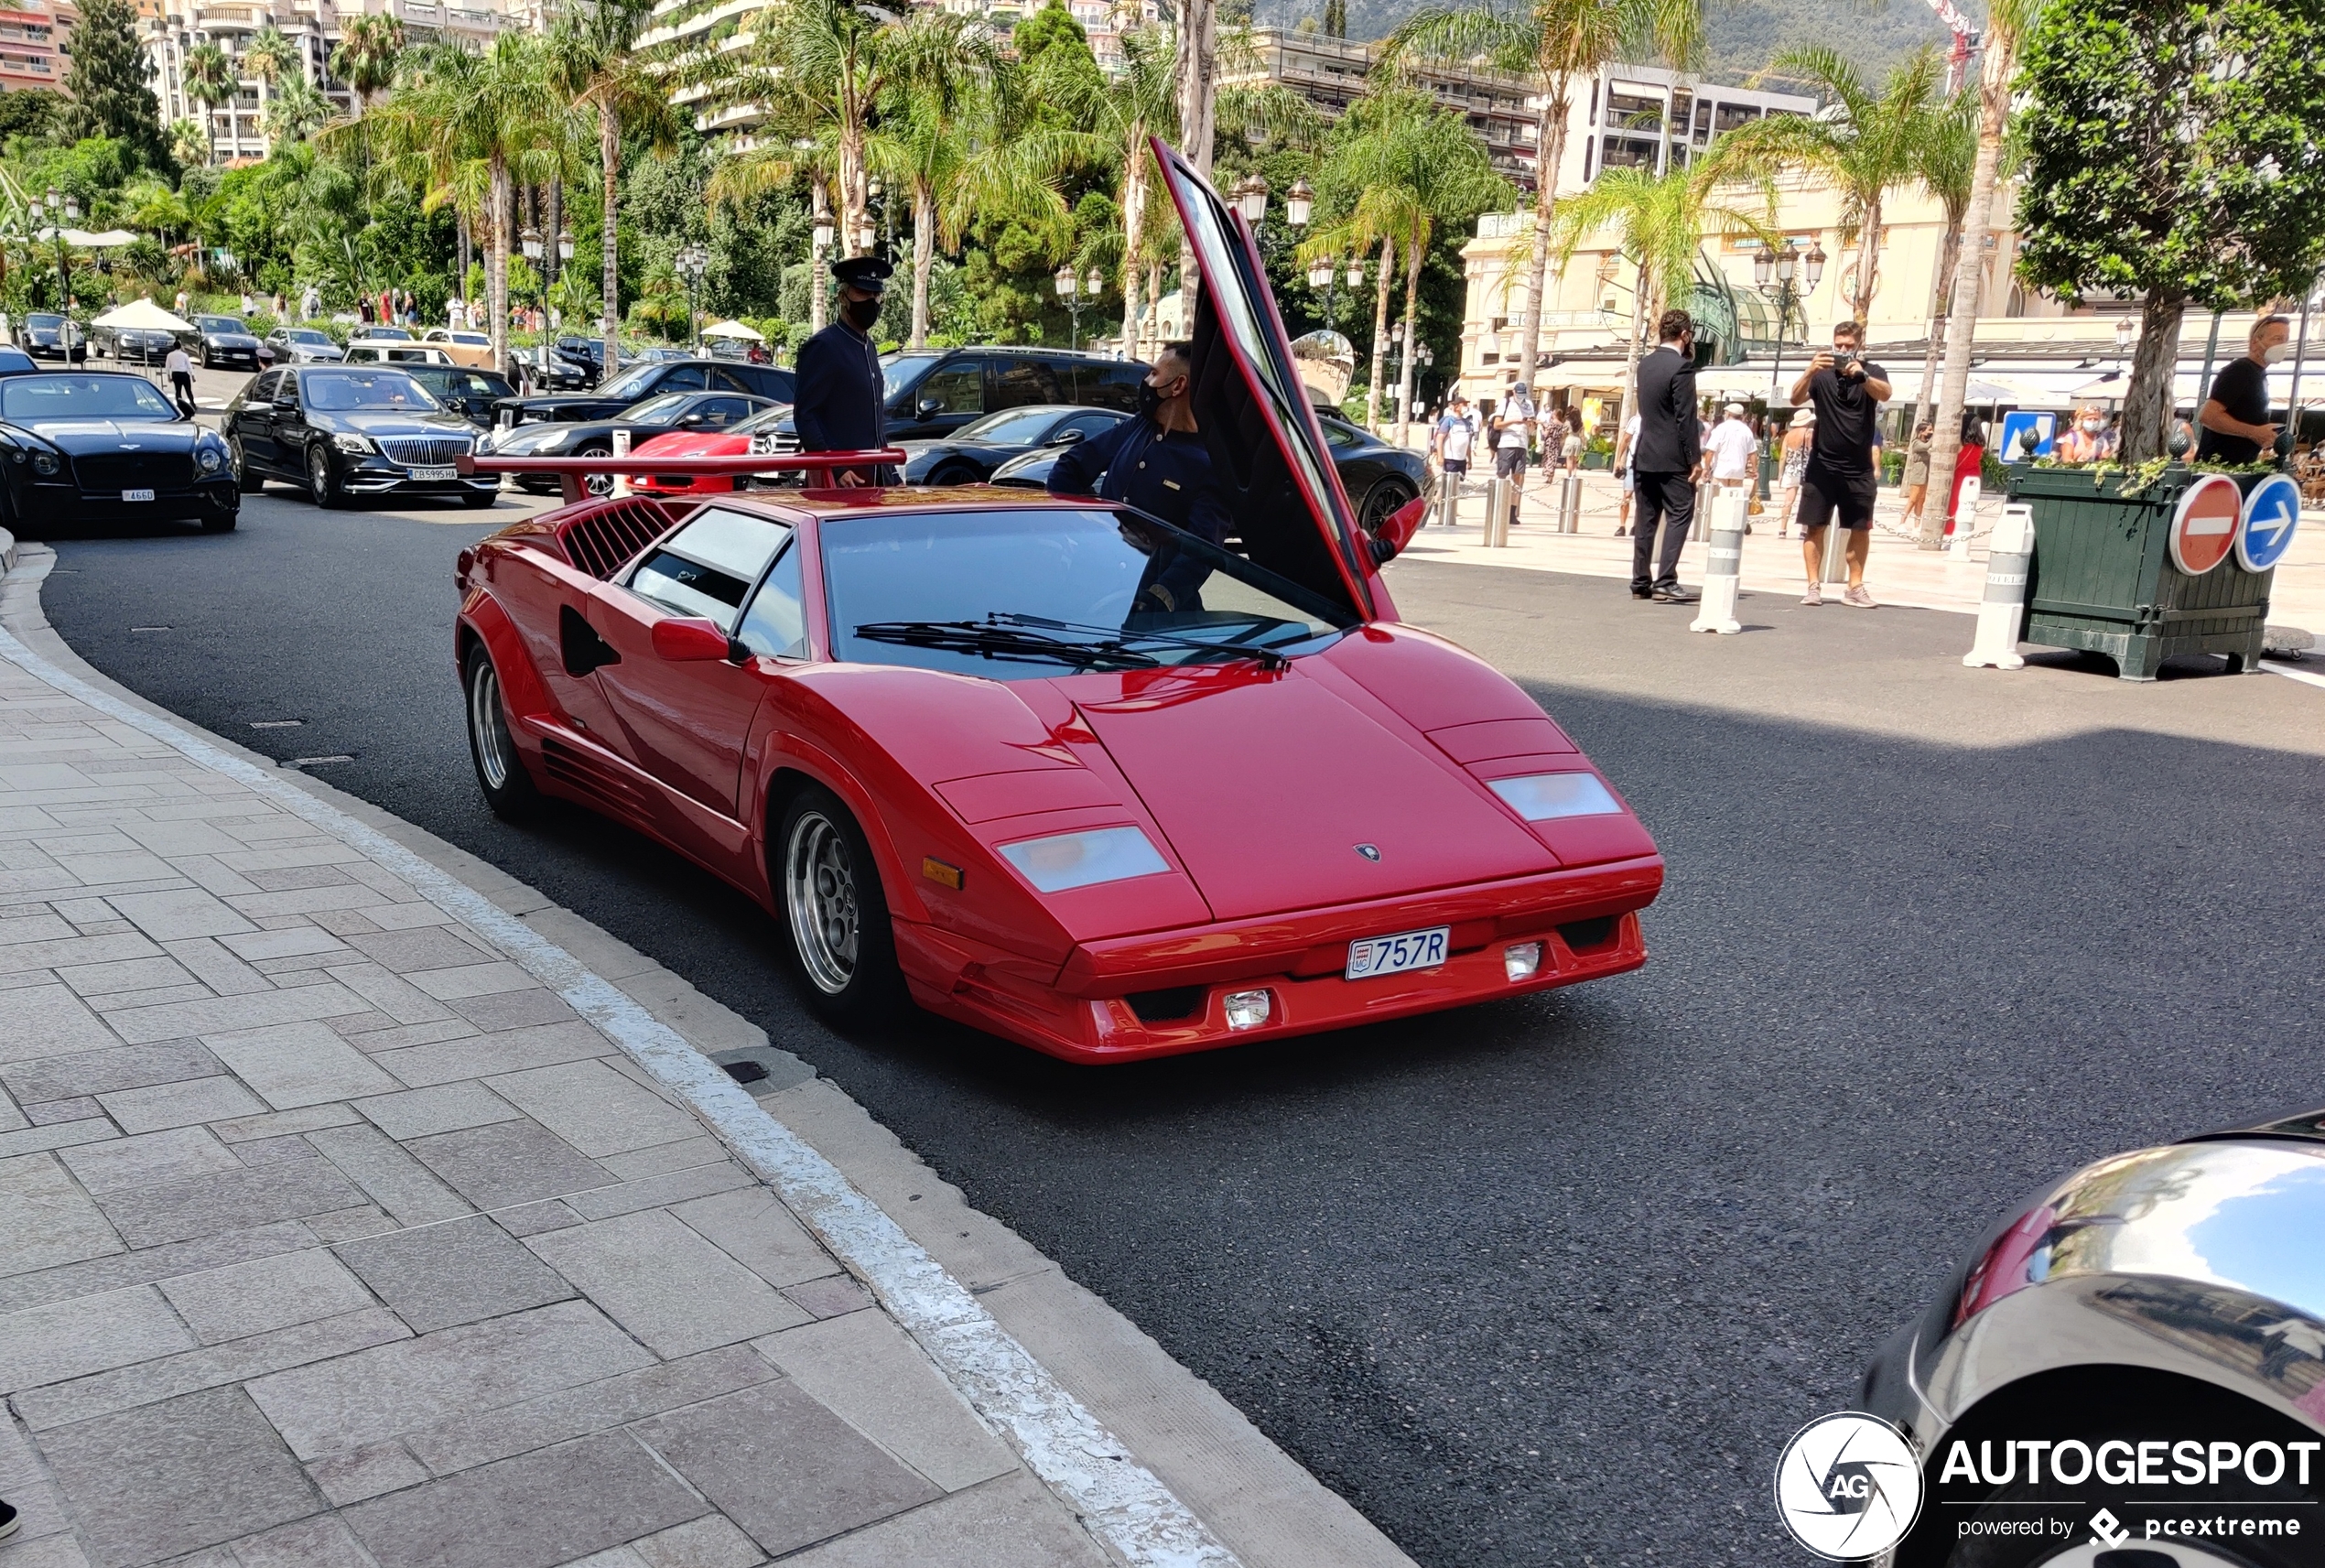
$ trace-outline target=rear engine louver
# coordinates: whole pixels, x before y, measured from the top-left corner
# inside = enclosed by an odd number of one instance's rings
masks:
[[[669,527],[670,519],[658,503],[634,497],[606,501],[558,522],[557,534],[571,564],[600,580],[610,580],[613,574]]]

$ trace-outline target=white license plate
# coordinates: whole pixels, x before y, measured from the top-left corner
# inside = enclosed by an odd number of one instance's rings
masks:
[[[146,503],[154,501],[156,497],[156,492],[151,489],[124,489],[121,493],[121,498],[124,503]]]
[[[1449,926],[1359,940],[1350,944],[1344,978],[1352,980],[1435,967],[1446,962]]]
[[[458,477],[457,468],[452,466],[427,466],[414,468],[410,470],[412,479],[419,481],[451,481]]]

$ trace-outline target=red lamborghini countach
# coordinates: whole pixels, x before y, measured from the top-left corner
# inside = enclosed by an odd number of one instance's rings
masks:
[[[1379,567],[1418,519],[1416,504],[1377,539],[1357,528],[1302,388],[1247,228],[1186,164],[1157,146],[1203,273],[1193,344],[1196,416],[1238,523],[1224,549],[1118,504],[987,487],[787,490],[585,501],[518,524],[461,554],[456,647],[477,774],[493,809],[514,815],[547,795],[580,804],[663,842],[768,907],[808,1002],[842,1022],[910,1001],[1059,1057],[1092,1063],[1187,1052],[1456,1006],[1632,970],[1646,961],[1637,913],[1657,896],[1664,868],[1646,830],[1559,727],[1506,676],[1444,640],[1400,623]],[[1197,589],[1167,614],[1133,610],[1141,587],[1164,573]]]

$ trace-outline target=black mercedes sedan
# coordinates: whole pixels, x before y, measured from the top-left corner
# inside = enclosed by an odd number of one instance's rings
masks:
[[[711,435],[732,427],[775,406],[766,399],[729,391],[671,392],[644,399],[611,418],[580,422],[538,422],[497,429],[485,438],[481,451],[502,457],[523,456],[554,457],[611,455],[616,432],[628,430],[633,447],[654,437],[675,431],[698,431]],[[553,474],[518,474],[519,488],[546,493],[558,491],[561,481]],[[611,476],[590,474],[585,481],[592,493],[611,493]]]
[[[1426,464],[1422,455],[1384,442],[1334,414],[1319,415],[1339,478],[1360,523],[1370,533],[1393,513],[1426,490],[1428,483]],[[1052,467],[1065,449],[1063,444],[1037,449],[998,466],[989,477],[997,484],[1045,489]]]
[[[1066,446],[1112,428],[1129,416],[1120,411],[1064,405],[1034,405],[988,415],[944,438],[898,443],[910,455],[903,470],[906,483],[946,485],[987,481],[1002,463],[1033,451]]]
[[[256,376],[230,404],[222,419],[242,492],[257,492],[268,478],[302,485],[317,506],[332,509],[358,497],[384,495],[456,498],[470,507],[490,506],[497,492],[497,480],[488,477],[461,478],[454,465],[475,447],[475,427],[448,410],[402,367],[316,366],[271,369]]]
[[[498,403],[514,395],[514,389],[504,376],[460,365],[400,364],[395,368],[402,369],[448,409],[478,427],[489,429],[492,426]]]
[[[141,375],[124,373],[47,372],[0,377],[0,488],[5,488],[7,515],[48,529],[92,518],[197,519],[206,532],[225,532],[235,528],[240,501],[227,444],[217,433],[188,418]]]
[[[59,313],[33,312],[26,315],[21,331],[21,345],[25,351],[36,359],[65,360],[66,356],[67,319]]]
[[[590,393],[567,395],[538,395],[503,400],[497,416],[503,425],[523,425],[540,421],[575,422],[609,420],[650,396],[670,392],[726,391],[770,401],[789,403],[795,398],[795,380],[791,371],[773,367],[695,359],[639,363],[631,367]]]
[[[191,318],[201,337],[197,357],[204,368],[244,368],[255,371],[260,366],[260,341],[240,317],[222,314],[201,314]]]

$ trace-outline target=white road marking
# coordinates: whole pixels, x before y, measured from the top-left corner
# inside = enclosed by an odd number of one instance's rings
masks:
[[[2292,668],[2282,663],[2264,657],[2260,666],[2263,670],[2320,687],[2325,687],[2325,675]]]

